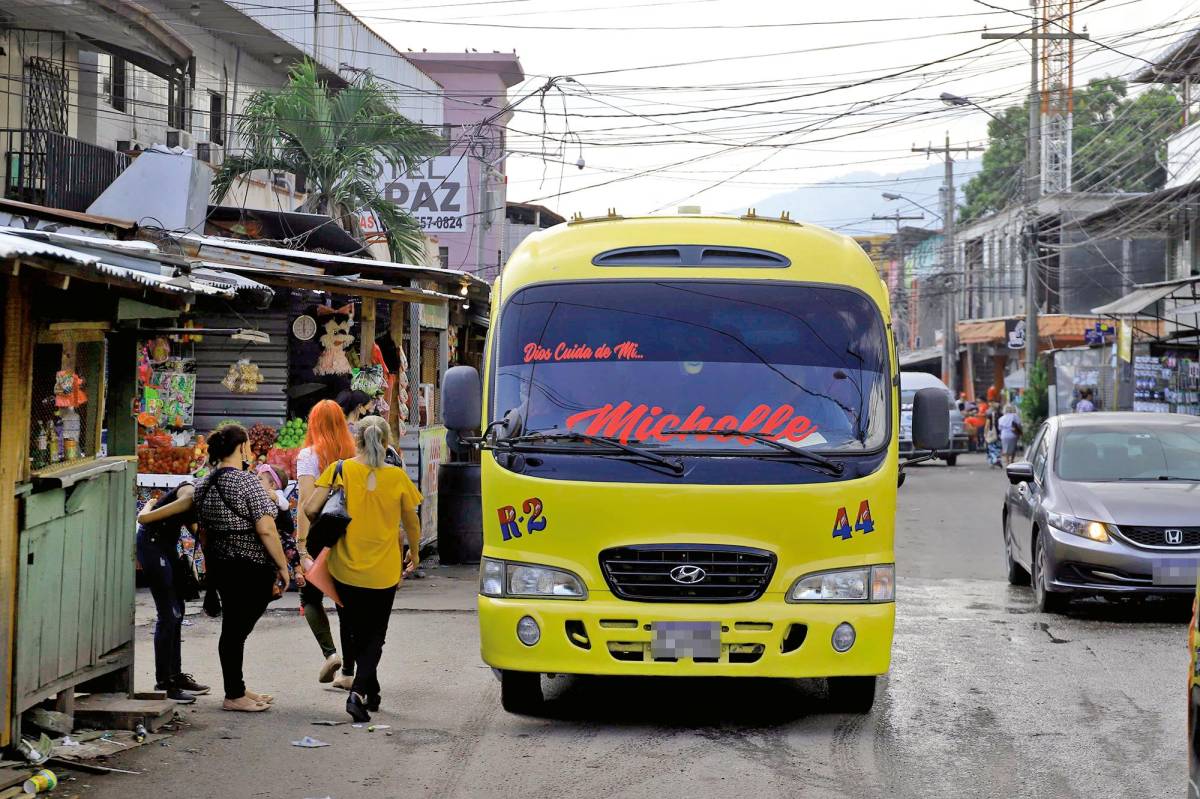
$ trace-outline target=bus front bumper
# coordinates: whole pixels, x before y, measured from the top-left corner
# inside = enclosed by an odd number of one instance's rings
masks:
[[[778,594],[768,594],[753,603],[645,603],[620,600],[605,592],[596,592],[586,601],[478,598],[482,660],[496,669],[563,674],[690,676],[734,676],[804,678],[881,675],[889,670],[895,611],[894,603],[864,604],[789,604]],[[720,624],[720,655],[715,658],[656,659],[652,650],[656,624],[664,622],[703,622]],[[847,652],[837,652],[832,645],[833,630],[845,621],[855,628],[855,641]],[[517,637],[518,621],[530,616],[540,628],[540,639],[530,647]]]

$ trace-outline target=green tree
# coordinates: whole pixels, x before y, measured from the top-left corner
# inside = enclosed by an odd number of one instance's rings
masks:
[[[242,154],[227,156],[213,182],[212,200],[219,203],[240,176],[259,169],[305,175],[309,195],[298,211],[325,214],[357,238],[363,240],[357,213],[372,210],[386,233],[391,257],[396,261],[419,262],[424,259],[424,236],[415,219],[380,193],[380,162],[401,171],[438,153],[445,145],[438,136],[389,108],[386,89],[368,72],[360,73],[350,85],[335,91],[318,78],[315,63],[306,60],[291,67],[288,83],[280,89],[260,90],[251,95],[237,126],[247,146]]]
[[[1020,410],[1024,441],[1029,442],[1048,415],[1048,370],[1044,358],[1036,358],[1032,368],[1027,369],[1026,380],[1026,388],[1021,397]]]
[[[1163,186],[1166,176],[1160,162],[1165,154],[1165,140],[1181,127],[1183,106],[1171,87],[1154,87],[1132,98],[1128,96],[1128,84],[1119,77],[1095,78],[1076,93],[1073,117],[1073,191],[1153,191]],[[1003,122],[992,120],[988,127],[989,145],[984,155],[982,168],[964,187],[965,204],[960,208],[961,221],[970,221],[999,210],[1021,198],[1028,114],[1026,106],[1012,106],[999,115]]]

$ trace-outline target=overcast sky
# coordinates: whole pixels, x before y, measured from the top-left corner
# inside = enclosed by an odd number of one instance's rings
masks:
[[[976,109],[946,109],[937,99],[942,91],[968,96],[994,111],[1021,99],[1029,80],[1029,54],[1023,43],[982,41],[981,30],[1010,31],[1027,26],[1028,1],[988,0],[1000,12],[977,0],[928,0],[903,4],[888,0],[852,0],[840,3],[745,0],[451,0],[436,6],[412,0],[351,0],[346,4],[401,49],[517,51],[529,79],[511,93],[512,100],[543,85],[549,76],[572,76],[577,82],[521,102],[511,123],[508,199],[542,203],[566,215],[603,213],[610,206],[625,214],[673,211],[683,203],[710,211],[741,209],[768,195],[855,171],[902,172],[926,162],[909,148],[950,137],[954,144],[982,141],[988,117]],[[1076,45],[1076,85],[1098,75],[1128,75],[1200,22],[1200,2],[1167,0],[1078,0],[1074,29],[1113,49],[1085,42]],[[808,220],[831,225],[848,220]],[[937,196],[914,198],[933,205]]]

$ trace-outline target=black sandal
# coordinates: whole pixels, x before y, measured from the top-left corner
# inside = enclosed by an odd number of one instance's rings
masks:
[[[345,709],[355,722],[360,723],[364,723],[369,722],[371,718],[368,712],[365,701],[361,695],[351,690],[346,701]]]

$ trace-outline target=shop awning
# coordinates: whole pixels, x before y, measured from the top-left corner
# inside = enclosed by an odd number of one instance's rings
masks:
[[[1079,316],[1060,314],[1040,314],[1038,318],[1038,340],[1050,346],[1060,346],[1083,343],[1086,330],[1094,327],[1097,319],[1091,316]],[[1006,317],[992,319],[959,321],[956,328],[960,344],[988,344],[1000,346],[1005,344],[1007,339],[1005,329]],[[1024,319],[1023,314],[1007,318]]]
[[[898,359],[899,364],[902,369],[906,367],[939,360],[943,357],[943,346],[928,347],[911,351],[901,354]]]
[[[1140,314],[1153,306],[1185,284],[1173,282],[1169,284],[1159,284],[1138,288],[1117,300],[1091,310],[1094,314],[1109,316],[1131,316]]]
[[[392,287],[383,282],[327,275],[316,273],[282,271],[259,265],[231,264],[204,261],[204,269],[233,272],[248,275],[252,275],[268,285],[286,288],[313,290],[342,295],[370,298],[381,300],[409,302],[427,304],[443,304],[451,300],[460,300],[459,296],[417,288]]]

